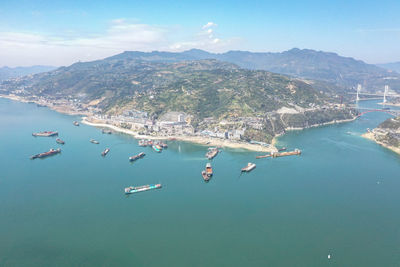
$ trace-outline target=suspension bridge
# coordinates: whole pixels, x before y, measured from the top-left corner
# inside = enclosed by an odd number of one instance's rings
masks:
[[[352,94],[356,94],[356,102],[360,101],[360,95],[371,96],[375,96],[376,98],[374,99],[379,99],[383,97],[383,105],[387,102],[387,98],[390,97],[399,97],[400,99],[400,94],[398,94],[394,92],[389,91],[389,86],[385,85],[383,94],[381,93],[370,93],[366,92],[366,93],[361,92],[362,88],[360,84],[358,84],[357,89],[357,93],[350,93]],[[365,114],[373,112],[381,112],[389,114],[393,116],[400,116],[400,110],[385,108],[379,109],[367,108],[359,107],[356,105],[351,106],[361,111],[361,113],[357,116],[359,117]],[[371,99],[373,98],[369,98],[367,99]]]

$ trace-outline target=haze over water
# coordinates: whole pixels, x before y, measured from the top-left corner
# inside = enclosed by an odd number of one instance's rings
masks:
[[[368,128],[373,128],[390,116],[383,113],[369,113],[353,122],[292,132],[280,138],[277,145],[302,149],[303,155],[273,159],[254,159],[260,153],[225,149],[212,161],[215,175],[208,184],[204,183],[200,173],[207,161],[204,156],[207,148],[197,145],[179,142],[169,142],[169,148],[160,154],[137,145],[137,140],[123,134],[103,135],[99,129],[84,125],[76,127],[71,123],[79,117],[63,115],[35,105],[0,99],[0,266],[123,266],[267,266],[398,266],[400,262],[399,244],[400,156],[360,136]],[[125,197],[123,188],[130,185],[141,185],[161,182],[164,188]],[[55,143],[55,138],[33,138],[31,132],[56,129],[66,144],[62,146]],[[29,156],[52,149],[60,146],[63,153],[46,159],[29,160]],[[248,162],[256,162],[257,168],[249,174],[240,175],[240,170]],[[146,156],[132,164],[128,163],[128,157],[145,151]],[[112,149],[105,159],[99,155],[107,146]],[[375,108],[375,102],[369,101],[360,104]],[[92,137],[101,143],[96,145],[89,142]]]

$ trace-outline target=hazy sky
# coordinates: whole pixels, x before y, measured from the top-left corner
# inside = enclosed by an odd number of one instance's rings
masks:
[[[199,48],[214,52],[224,52],[228,50],[271,51],[275,52],[287,50],[296,47],[335,52],[371,63],[378,63],[400,61],[400,0],[361,1],[355,0],[343,0],[234,1],[218,0],[188,1],[153,1],[149,0],[133,1],[116,0],[112,1],[85,0],[79,1],[39,1],[16,1],[0,0],[0,66],[23,66],[40,64],[51,65],[68,65],[79,60],[85,61],[103,58],[127,50],[151,51],[156,50],[181,51],[193,48]]]

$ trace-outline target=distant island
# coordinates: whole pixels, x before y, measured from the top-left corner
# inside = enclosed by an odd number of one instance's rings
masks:
[[[2,96],[49,107],[60,112],[85,115],[84,122],[93,125],[110,127],[138,137],[155,138],[172,138],[204,144],[237,147],[260,151],[275,151],[274,138],[288,131],[353,120],[357,117],[358,111],[346,105],[342,96],[338,96],[338,86],[319,81],[293,77],[262,70],[244,69],[234,64],[214,59],[188,60],[150,60],[134,57],[128,52],[101,60],[74,64],[48,72],[6,80],[0,86],[0,92]]]

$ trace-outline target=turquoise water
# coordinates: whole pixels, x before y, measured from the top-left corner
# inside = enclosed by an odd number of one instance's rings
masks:
[[[204,147],[180,142],[170,142],[168,150],[156,154],[149,148],[140,148],[132,137],[120,134],[103,135],[99,129],[84,125],[75,128],[71,123],[79,117],[63,115],[35,105],[0,99],[0,266],[268,266],[400,266],[400,157],[394,153],[358,136],[368,128],[373,128],[390,115],[382,113],[369,113],[354,122],[292,132],[279,139],[279,145],[302,149],[303,155],[274,159],[253,159],[258,153],[226,149],[213,160],[214,176],[208,184],[204,183],[200,173],[206,163]],[[163,188],[126,197],[123,193],[124,186],[163,183]],[[33,138],[30,133],[43,130],[58,130],[66,144],[62,146],[55,143],[55,138]],[[45,151],[52,147],[62,147],[62,153],[46,159],[29,160],[30,155]],[[249,174],[240,175],[240,169],[250,161],[257,163],[257,168]],[[142,151],[146,153],[145,157],[130,164],[127,157]],[[112,149],[104,159],[99,155],[106,146]],[[101,141],[98,146],[89,142],[91,138]],[[374,102],[362,102],[367,106],[375,106]]]

